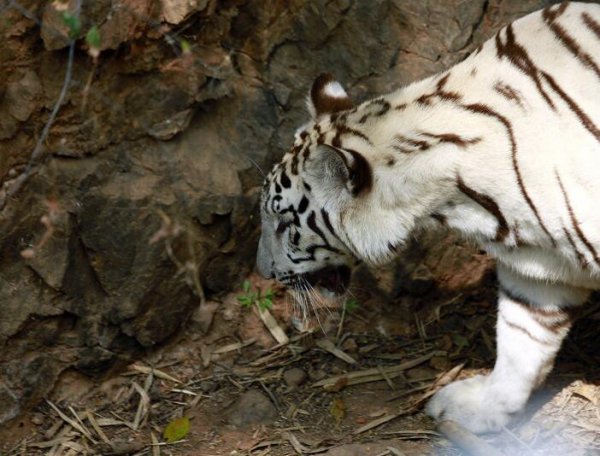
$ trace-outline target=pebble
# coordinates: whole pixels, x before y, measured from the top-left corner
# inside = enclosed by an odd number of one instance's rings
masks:
[[[210,393],[214,392],[219,389],[219,385],[217,382],[210,380],[205,380],[207,381],[202,381],[199,386],[200,390],[204,393]]]
[[[285,382],[288,387],[297,387],[304,383],[307,377],[307,375],[305,371],[299,368],[292,368],[287,370],[283,374],[283,378]]]
[[[275,407],[266,395],[259,391],[255,390],[249,390],[241,395],[237,401],[233,404],[228,413],[228,422],[238,427],[243,428],[253,425],[260,424],[267,424],[275,420],[277,416],[277,411]]]
[[[347,352],[354,353],[358,352],[358,345],[356,341],[352,338],[347,338],[342,345],[342,349]]]

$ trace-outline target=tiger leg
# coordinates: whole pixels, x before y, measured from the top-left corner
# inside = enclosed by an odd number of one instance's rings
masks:
[[[523,410],[532,391],[542,383],[552,368],[555,356],[572,323],[573,311],[586,301],[589,294],[587,290],[559,284],[553,284],[526,278],[498,265],[498,276],[500,286],[497,331],[497,357],[494,369],[489,376],[477,376],[450,384],[439,391],[428,404],[426,413],[439,420],[448,419],[456,421],[475,433],[498,431],[509,422],[511,416]]]

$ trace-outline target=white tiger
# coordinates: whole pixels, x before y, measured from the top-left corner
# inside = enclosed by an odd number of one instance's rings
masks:
[[[322,75],[314,82],[308,104],[313,119],[298,132],[294,146],[267,178],[262,197],[262,232],[256,262],[261,273],[302,290],[310,285],[343,293],[349,281],[351,267],[357,259],[375,265],[390,260],[416,229],[444,225],[476,241],[496,258],[499,284],[499,308],[497,328],[497,360],[490,376],[478,376],[450,384],[435,395],[426,408],[433,418],[455,420],[477,433],[498,430],[524,407],[533,389],[544,381],[577,310],[600,284],[600,4],[563,3],[526,16],[503,29],[465,60],[445,72],[354,107],[342,86],[329,75]]]

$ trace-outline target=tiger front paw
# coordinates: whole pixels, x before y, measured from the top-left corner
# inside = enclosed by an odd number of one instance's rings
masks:
[[[453,420],[474,433],[498,432],[509,422],[514,413],[520,410],[521,406],[499,391],[494,391],[494,387],[490,386],[489,377],[479,375],[474,377],[447,385],[434,395],[426,407],[426,413],[437,421],[448,420]]]

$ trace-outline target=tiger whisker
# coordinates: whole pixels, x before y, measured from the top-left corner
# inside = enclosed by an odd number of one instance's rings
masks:
[[[319,313],[312,299],[306,299],[310,305],[312,312],[315,316],[317,320],[319,326],[324,335],[326,333],[324,327],[319,316]],[[315,297],[315,293],[313,287],[309,282],[302,278],[302,283],[303,287],[306,292],[308,298]]]

